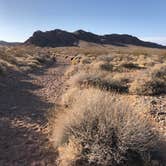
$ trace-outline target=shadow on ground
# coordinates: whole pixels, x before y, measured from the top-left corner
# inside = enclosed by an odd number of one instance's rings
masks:
[[[14,166],[33,165],[53,165],[54,160],[56,155],[49,145],[46,135],[42,132],[42,128],[44,128],[47,123],[47,119],[45,115],[48,109],[52,107],[53,105],[44,101],[39,97],[33,94],[32,91],[42,88],[41,86],[35,85],[31,82],[31,77],[15,71],[11,71],[8,75],[0,77],[0,165],[10,165]],[[42,72],[39,73],[42,74]]]

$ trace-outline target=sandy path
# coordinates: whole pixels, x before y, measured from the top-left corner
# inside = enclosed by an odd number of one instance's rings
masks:
[[[60,61],[52,66],[36,72],[32,74],[24,75],[16,72],[2,78],[0,78],[0,165],[5,166],[36,166],[55,165],[54,162],[56,154],[53,149],[49,145],[47,137],[47,121],[46,116],[47,110],[55,104],[58,97],[62,92],[63,88],[64,79],[63,75],[68,65]]]

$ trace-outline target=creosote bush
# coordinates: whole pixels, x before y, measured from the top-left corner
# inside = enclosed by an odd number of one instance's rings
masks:
[[[158,80],[154,80],[150,78],[151,79],[146,78],[148,79],[139,79],[134,81],[131,85],[129,91],[134,94],[143,95],[156,95],[165,94],[166,92],[166,83],[162,81]]]
[[[162,64],[158,65],[154,66],[154,67],[151,72],[151,75],[153,79],[160,79],[164,81],[166,81],[166,64],[160,65]]]
[[[155,128],[148,118],[142,113],[138,110],[134,110],[127,102],[119,100],[118,96],[110,95],[110,93],[92,89],[86,90],[79,90],[80,92],[75,94],[77,99],[72,103],[72,107],[70,109],[59,114],[55,120],[54,124],[52,140],[59,153],[59,156],[57,161],[58,165],[62,166],[67,165],[75,165],[77,166],[84,165],[91,166],[89,165],[104,166],[138,166],[151,165],[151,155],[153,151],[156,151],[159,140],[158,134],[155,130]]]
[[[93,87],[108,91],[112,91],[121,93],[125,93],[128,92],[128,88],[127,85],[126,85],[122,82],[120,82],[120,80],[111,79],[107,80],[108,79],[103,79],[103,78],[94,74],[87,74],[83,73],[79,73],[75,75],[69,80],[71,81],[69,81],[72,86],[74,86],[82,88],[86,88]]]
[[[122,67],[129,69],[141,69],[141,67],[137,64],[130,62],[124,62],[126,63],[122,63],[121,66]]]
[[[135,80],[131,85],[129,89],[130,92],[135,94],[142,95],[155,95],[166,94],[166,66],[164,65],[156,65],[158,66],[154,66],[151,70],[146,73],[147,76],[142,78],[141,77]]]
[[[104,63],[100,65],[100,68],[103,70],[109,71],[113,71],[113,65],[109,63]]]

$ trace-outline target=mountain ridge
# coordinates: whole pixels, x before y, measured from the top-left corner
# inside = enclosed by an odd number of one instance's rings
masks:
[[[0,45],[3,46],[13,46],[22,44],[23,43],[17,42],[5,42],[7,41],[0,40]]]
[[[28,44],[30,44],[43,47],[54,47],[73,46],[77,46],[79,45],[79,41],[83,41],[100,44],[108,44],[120,46],[132,45],[139,46],[143,46],[153,48],[166,48],[166,46],[161,45],[156,43],[144,41],[134,36],[126,34],[110,34],[100,35],[89,32],[82,30],[81,29],[73,32],[69,32],[64,30],[56,29],[54,30],[49,31],[41,32],[43,31],[38,31],[34,32],[32,36],[23,43],[30,45]]]

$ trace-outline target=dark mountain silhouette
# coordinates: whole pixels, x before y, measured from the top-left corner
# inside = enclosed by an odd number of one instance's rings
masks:
[[[33,36],[28,39],[25,43],[28,44],[32,44],[43,47],[46,46],[54,47],[67,46],[71,46],[78,45],[79,40],[78,40],[74,34],[64,31],[57,29],[56,30],[43,32],[41,31],[36,31],[33,35]]]
[[[46,47],[44,46],[53,47],[73,46],[77,46],[79,45],[79,41],[83,41],[100,44],[108,44],[120,46],[132,45],[139,46],[143,46],[153,48],[166,48],[166,46],[150,42],[146,42],[141,40],[136,37],[130,35],[122,34],[116,34],[100,35],[94,34],[90,32],[85,32],[87,31],[80,30],[73,32],[73,33],[62,30],[56,29],[57,30],[43,32],[41,31],[37,31],[32,35],[34,36],[30,37],[26,42],[25,40],[25,44],[32,44],[37,46]]]
[[[78,40],[86,41],[89,42],[102,44],[101,40],[101,36],[94,34],[90,32],[88,32],[81,30],[77,30],[79,31],[76,31],[73,33],[76,37]]]

